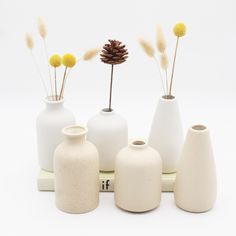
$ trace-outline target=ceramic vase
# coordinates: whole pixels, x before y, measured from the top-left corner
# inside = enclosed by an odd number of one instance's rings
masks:
[[[79,126],[70,126],[63,129],[63,133],[66,139],[56,148],[54,156],[55,176],[55,196],[57,208],[65,212],[72,213],[83,213],[88,212],[94,209],[98,206],[99,198],[99,158],[97,149],[93,144],[85,139],[85,136],[87,132],[86,128]]]
[[[183,209],[187,211],[194,212],[203,212],[207,211],[212,208],[215,202],[216,198],[216,174],[212,148],[208,128],[202,125],[195,125],[189,129],[187,135],[186,139],[178,165],[175,185],[174,190],[175,201],[178,206]]]
[[[100,163],[100,171],[114,171],[115,161],[116,156],[119,151],[124,147],[128,145],[128,126],[126,120],[124,119],[114,111],[110,111],[107,109],[102,109],[100,113],[96,115],[89,120],[87,124],[88,130],[88,137],[87,135],[88,140],[92,142],[97,148],[99,153]]]
[[[183,143],[183,135],[182,124],[181,120],[177,101],[175,97],[173,96],[166,98],[163,95],[159,100],[154,116],[152,123],[148,141],[148,144],[159,152],[161,156],[163,163],[163,173],[171,173],[176,171],[176,167],[177,163]]]
[[[59,143],[63,140],[63,136],[61,132],[62,128],[66,126],[75,124],[75,118],[73,114],[63,106],[64,100],[56,101],[52,97],[48,97],[44,100],[46,105],[45,109],[38,115],[36,123],[37,131],[37,137],[38,157],[40,168],[47,171],[53,172],[54,168],[53,167],[53,156],[55,149]]]
[[[116,205],[122,209],[133,212],[143,212],[151,210],[159,206],[161,198],[161,185],[162,163],[161,157],[157,151],[150,147],[143,141],[134,141],[127,147],[123,149],[118,153],[116,161],[115,170],[115,181],[114,185],[115,201]]]

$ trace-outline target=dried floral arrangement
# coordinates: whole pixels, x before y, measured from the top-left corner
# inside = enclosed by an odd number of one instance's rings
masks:
[[[107,111],[110,112],[112,111],[111,105],[112,99],[112,93],[113,81],[113,77],[114,65],[117,65],[122,63],[125,62],[128,57],[128,50],[127,50],[125,45],[121,42],[117,40],[108,40],[108,44],[107,42],[103,47],[101,55],[100,53],[100,58],[102,62],[106,63],[111,65],[111,69],[110,86],[109,101],[109,105]]]
[[[154,59],[158,67],[159,73],[161,79],[162,87],[164,95],[165,98],[169,99],[173,98],[172,91],[174,74],[176,61],[177,51],[179,43],[179,38],[184,36],[186,33],[186,28],[185,24],[181,23],[177,23],[173,28],[173,32],[176,37],[176,43],[174,53],[173,60],[170,77],[169,76],[168,72],[169,66],[169,62],[168,57],[166,51],[167,46],[165,38],[161,26],[157,26],[157,35],[156,46],[157,50],[159,53],[159,61],[156,55],[156,53],[154,48],[149,42],[144,39],[139,39],[139,42],[141,46],[145,52],[148,56]],[[164,75],[163,77],[163,73],[164,71]]]
[[[38,28],[39,34],[42,39],[44,48],[45,56],[48,69],[48,76],[43,76],[43,75],[40,69],[33,51],[34,45],[33,37],[27,33],[26,36],[26,44],[31,54],[32,59],[37,71],[40,78],[47,98],[56,101],[61,100],[64,96],[64,92],[67,79],[69,74],[71,70],[76,64],[78,60],[82,60],[87,61],[92,59],[101,51],[99,48],[91,49],[84,53],[83,57],[78,59],[72,54],[68,53],[61,57],[61,56],[57,54],[53,54],[53,55],[49,57],[48,54],[47,46],[46,42],[47,32],[46,26],[42,18],[38,18]],[[64,71],[61,81],[57,74],[57,68],[62,65],[64,66]],[[55,70],[54,71],[54,76],[52,76],[51,69]]]

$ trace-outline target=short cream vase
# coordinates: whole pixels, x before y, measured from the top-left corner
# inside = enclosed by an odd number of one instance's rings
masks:
[[[161,156],[163,163],[163,173],[169,173],[176,172],[177,163],[179,158],[180,153],[183,143],[183,132],[182,123],[179,110],[178,105],[177,99],[173,96],[166,98],[163,95],[159,100],[153,119],[148,140],[148,144],[159,152]]]
[[[46,105],[45,109],[41,112],[39,114],[37,118],[36,124],[37,132],[37,137],[38,159],[40,168],[47,171],[52,172],[54,171],[53,162],[53,156],[55,149],[58,145],[63,139],[63,135],[60,131],[66,126],[75,124],[75,118],[72,112],[67,109],[63,107],[64,101],[63,99],[58,101],[53,100],[53,97],[47,97],[44,101]]]
[[[101,110],[98,114],[94,116],[88,121],[87,125],[88,129],[88,133],[87,137],[89,141],[96,145],[99,153],[100,163],[100,171],[114,171],[115,165],[115,159],[117,154],[120,150],[128,145],[128,126],[126,120],[114,111],[110,111],[106,108]]]
[[[156,208],[159,206],[161,198],[161,185],[162,163],[161,157],[157,151],[150,147],[143,141],[134,141],[127,147],[121,150],[118,154],[116,159],[115,172],[114,194],[115,198],[115,202],[118,207],[124,210],[132,212],[145,212]]]
[[[174,194],[176,205],[182,209],[191,212],[205,212],[211,209],[214,205],[216,199],[217,189],[216,172],[212,148],[208,128],[203,125],[196,125],[189,128],[185,142],[180,159],[178,165],[175,185],[174,188]]]
[[[56,148],[54,156],[55,176],[55,199],[57,208],[68,213],[85,213],[91,211],[97,207],[99,202],[99,158],[97,149],[93,144],[85,139],[87,129],[80,126],[71,126],[63,128],[63,133],[65,137],[64,141]]]

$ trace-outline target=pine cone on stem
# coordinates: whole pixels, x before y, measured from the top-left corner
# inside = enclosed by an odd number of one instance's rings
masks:
[[[109,106],[108,111],[111,112],[112,110],[111,105],[112,93],[113,77],[113,73],[114,65],[120,64],[124,62],[125,62],[128,57],[128,52],[123,43],[122,45],[122,42],[115,40],[107,40],[110,42],[106,44],[103,47],[102,53],[100,54],[101,58],[100,58],[102,62],[106,63],[111,65],[111,72],[110,89],[109,102]]]

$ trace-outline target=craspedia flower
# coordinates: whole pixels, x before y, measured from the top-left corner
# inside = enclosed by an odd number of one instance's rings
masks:
[[[61,64],[61,60],[62,60],[60,56],[61,55],[55,54],[51,56],[49,61],[51,66],[57,68],[55,67],[59,67]]]
[[[186,28],[185,24],[180,22],[181,23],[178,23],[174,26],[173,31],[175,35],[175,36],[180,37],[184,36],[186,33]]]
[[[62,59],[62,63],[65,67],[69,67],[69,68],[73,67],[76,63],[76,59],[74,55],[68,53],[64,55]]]

